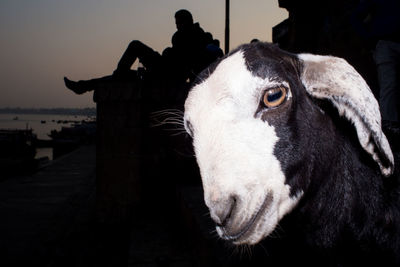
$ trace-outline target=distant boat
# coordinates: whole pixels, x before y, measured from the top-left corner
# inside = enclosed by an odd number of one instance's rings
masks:
[[[41,120],[41,123],[44,124],[46,123],[46,120]]]
[[[19,117],[17,116],[12,119],[14,120],[19,120]]]
[[[96,130],[96,122],[95,121],[91,122],[86,122],[74,124],[69,127],[62,127],[60,131],[54,130],[48,135],[51,139],[51,143],[53,148],[53,158],[57,158],[60,156],[70,152],[75,149],[81,145],[95,140]],[[68,123],[68,121],[63,121],[63,123]]]

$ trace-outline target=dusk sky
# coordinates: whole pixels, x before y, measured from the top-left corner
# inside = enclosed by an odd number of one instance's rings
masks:
[[[93,78],[111,74],[124,50],[131,40],[140,40],[160,52],[170,44],[171,36],[175,31],[174,12],[183,8],[192,12],[195,22],[199,22],[203,29],[210,32],[221,41],[221,48],[224,48],[225,12],[225,0],[217,0],[96,0],[0,0],[0,57],[1,61],[0,72],[0,108],[9,107],[40,108],[67,107],[71,108],[94,107],[91,93],[76,95],[64,87],[63,79],[64,75],[73,80]],[[272,41],[272,27],[288,17],[287,10],[279,8],[277,0],[253,0],[247,1],[231,0],[230,49],[256,38],[265,41]]]

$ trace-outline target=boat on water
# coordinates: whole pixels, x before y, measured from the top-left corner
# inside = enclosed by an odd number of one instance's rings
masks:
[[[83,121],[79,123],[76,123],[69,127],[63,127],[58,131],[53,129],[49,135],[53,149],[53,158],[57,158],[60,156],[70,152],[74,150],[83,144],[92,143],[95,141],[96,129],[96,121]]]

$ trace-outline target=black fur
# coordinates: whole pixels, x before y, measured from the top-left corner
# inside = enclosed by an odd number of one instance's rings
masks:
[[[289,84],[292,94],[290,107],[281,110],[272,116],[264,114],[260,117],[276,127],[279,140],[273,152],[280,162],[287,178],[286,183],[292,187],[292,196],[303,190],[304,195],[296,209],[282,221],[290,245],[285,247],[285,255],[290,246],[298,257],[309,256],[308,263],[322,266],[326,265],[361,266],[378,264],[384,266],[400,264],[400,242],[399,237],[400,217],[398,171],[391,177],[385,178],[381,175],[378,166],[360,146],[353,126],[338,115],[335,109],[328,103],[312,99],[307,93],[300,79],[302,66],[296,55],[285,52],[273,45],[264,43],[257,43],[238,47],[243,51],[249,70],[255,75],[262,77],[278,77]],[[283,260],[291,262],[294,258],[287,258]]]

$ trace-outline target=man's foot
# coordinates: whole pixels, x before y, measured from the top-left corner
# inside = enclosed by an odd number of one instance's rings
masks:
[[[71,90],[75,93],[78,94],[82,94],[88,91],[89,91],[84,85],[82,81],[77,82],[69,80],[68,78],[64,77],[64,81],[67,88]]]

